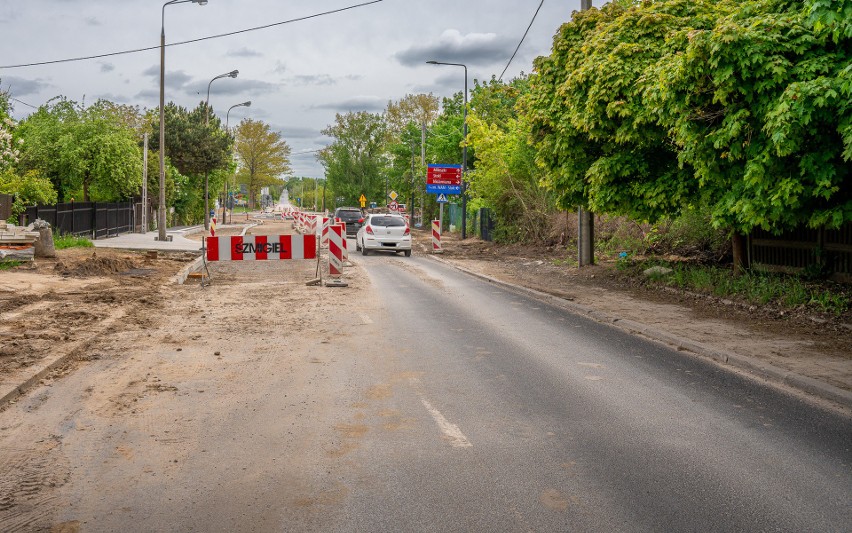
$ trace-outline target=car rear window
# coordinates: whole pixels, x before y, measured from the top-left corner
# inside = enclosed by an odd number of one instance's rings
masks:
[[[401,217],[380,216],[376,217],[372,217],[369,223],[376,226],[389,227],[394,227],[405,226],[406,222]]]
[[[346,210],[348,211],[339,211],[336,216],[341,219],[347,221],[356,221],[363,217],[359,211]]]

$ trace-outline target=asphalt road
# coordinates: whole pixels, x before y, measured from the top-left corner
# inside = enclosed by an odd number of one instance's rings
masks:
[[[852,520],[852,420],[690,356],[632,336],[490,284],[416,254],[411,257],[353,255],[346,288],[306,287],[316,270],[311,262],[231,262],[212,265],[213,285],[169,287],[157,297],[164,302],[85,347],[86,361],[36,388],[0,414],[0,531],[607,531],[849,531]]]
[[[396,383],[384,409],[407,413],[418,421],[414,429],[394,439],[369,431],[356,454],[362,477],[371,482],[351,494],[343,511],[334,517],[340,530],[383,531],[848,531],[852,522],[852,424],[848,420],[709,364],[472,278],[425,258],[411,258],[411,268],[401,268],[398,260],[372,255],[362,261],[382,299],[389,322],[382,329],[396,346],[396,366],[410,379]]]

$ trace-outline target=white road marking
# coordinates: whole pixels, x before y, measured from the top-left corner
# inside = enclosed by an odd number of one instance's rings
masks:
[[[472,447],[472,445],[461,431],[459,427],[447,420],[438,410],[433,407],[423,395],[418,393],[423,404],[437,424],[442,432],[450,441],[451,446],[460,448],[467,447]]]

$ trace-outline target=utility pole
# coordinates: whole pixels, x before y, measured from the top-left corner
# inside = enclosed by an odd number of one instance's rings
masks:
[[[142,223],[142,234],[146,234],[148,227],[148,178],[148,133],[146,132],[143,137],[143,173],[142,196],[142,211],[141,215]]]
[[[578,263],[580,267],[593,265],[595,261],[594,256],[594,214],[580,206],[578,208]],[[581,11],[592,9],[592,0],[581,0]]]

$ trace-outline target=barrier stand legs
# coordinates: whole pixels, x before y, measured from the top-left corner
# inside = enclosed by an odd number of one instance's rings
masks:
[[[209,268],[207,260],[207,248],[206,243],[207,237],[202,237],[202,245],[201,249],[202,255],[202,270],[200,273],[201,288],[208,286],[212,284]]]
[[[329,278],[325,282],[325,287],[345,287],[349,284],[345,282],[341,279],[343,271],[343,258],[345,238],[345,231],[341,225],[334,224],[329,227],[328,240],[329,245],[328,260]]]
[[[433,245],[432,253],[437,254],[443,253],[441,241],[441,224],[439,220],[432,220],[432,247]]]

